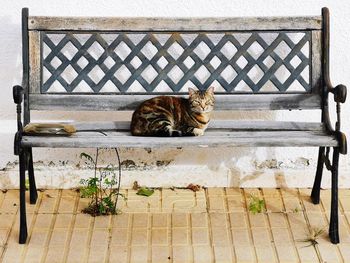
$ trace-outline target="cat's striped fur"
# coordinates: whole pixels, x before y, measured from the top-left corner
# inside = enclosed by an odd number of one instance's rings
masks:
[[[133,113],[131,125],[131,133],[135,136],[198,136],[203,135],[205,130],[207,127],[210,119],[210,115],[214,107],[214,88],[212,86],[205,91],[196,90],[189,88],[189,99],[170,96],[160,96],[144,101]]]

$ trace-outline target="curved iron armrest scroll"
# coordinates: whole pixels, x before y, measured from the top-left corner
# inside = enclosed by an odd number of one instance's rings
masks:
[[[17,85],[13,87],[13,99],[15,104],[17,104],[16,108],[17,112],[17,131],[15,135],[14,142],[14,153],[15,155],[19,155],[21,149],[20,144],[22,137],[23,129],[21,113],[22,115],[22,105],[24,89],[21,86]]]
[[[345,103],[347,94],[347,90],[346,86],[341,84],[334,87],[331,84],[329,77],[325,77],[326,93],[326,101],[327,101],[324,106],[324,120],[327,130],[336,136],[339,142],[339,149],[340,153],[345,154],[347,154],[347,140],[345,134],[340,131],[341,125],[341,103]],[[336,109],[337,119],[335,124],[335,128],[332,126],[329,113],[328,104],[328,93],[332,93],[334,97],[334,100],[336,104]]]

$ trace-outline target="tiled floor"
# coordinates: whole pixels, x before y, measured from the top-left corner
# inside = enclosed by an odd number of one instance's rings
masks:
[[[340,190],[340,219],[341,245],[332,245],[328,240],[327,235],[330,200],[330,191],[322,191],[322,204],[314,206],[309,200],[310,189],[236,189],[213,188],[195,192],[178,189],[174,191],[168,189],[158,190],[150,197],[137,196],[133,190],[124,190],[128,200],[121,204],[122,214],[110,217],[93,217],[79,213],[88,201],[80,198],[78,192],[67,190],[46,190],[41,192],[36,205],[28,205],[29,240],[26,245],[18,245],[18,192],[12,190],[5,193],[0,192],[0,261],[5,262],[178,262],[328,262],[350,262],[350,190]],[[245,208],[249,205],[251,194],[258,196],[266,202],[266,212],[254,215]],[[318,240],[319,244],[314,247],[300,241],[307,237],[307,232],[314,227],[325,227],[326,231]]]

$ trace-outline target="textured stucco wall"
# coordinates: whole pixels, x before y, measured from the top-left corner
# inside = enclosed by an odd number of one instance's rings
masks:
[[[29,7],[30,14],[37,15],[109,16],[148,16],[152,17],[163,16],[193,17],[208,16],[259,16],[310,15],[318,15],[322,6],[328,6],[331,11],[331,70],[333,83],[350,84],[350,56],[349,47],[350,17],[350,2],[345,0],[331,1],[288,1],[266,0],[262,4],[260,0],[244,1],[221,0],[216,1],[204,0],[190,1],[186,0],[166,1],[144,0],[124,1],[113,0],[97,1],[64,1],[19,1],[2,0],[0,12],[0,36],[1,40],[0,57],[0,78],[2,93],[0,100],[0,170],[0,187],[14,187],[18,186],[16,160],[12,150],[13,136],[16,128],[15,117],[15,107],[12,101],[12,86],[21,82],[21,42],[20,15],[22,7]],[[137,180],[142,184],[157,186],[186,185],[191,182],[211,186],[273,187],[277,186],[304,187],[311,186],[316,164],[317,148],[236,148],[196,149],[192,148],[177,150],[166,149],[156,150],[143,150],[121,149],[121,156],[124,162],[123,185],[130,186],[133,180]],[[77,185],[81,177],[88,176],[92,172],[85,170],[78,156],[81,151],[93,153],[94,149],[70,150],[34,149],[35,156],[38,186],[55,187],[69,187]],[[216,113],[217,118],[292,120],[320,120],[319,112],[300,112],[280,112],[258,113],[250,112],[228,113]],[[32,120],[53,119],[85,120],[130,119],[130,113],[37,113],[32,116]],[[340,156],[340,186],[349,188],[350,157]],[[114,154],[107,152],[100,158],[103,163],[115,163]],[[343,130],[349,135],[350,119],[343,117]],[[323,187],[329,187],[329,173],[325,172]],[[343,109],[343,116],[348,115],[350,107],[348,102]]]

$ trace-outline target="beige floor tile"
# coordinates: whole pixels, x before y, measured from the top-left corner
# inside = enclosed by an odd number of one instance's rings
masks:
[[[225,195],[225,190],[224,188],[216,187],[210,187],[212,188],[207,188],[207,192],[209,196],[215,196],[217,195],[221,196]]]
[[[207,244],[205,245],[210,245],[208,228],[192,228],[192,241],[194,245],[202,245]]]
[[[128,213],[122,213],[112,217],[112,222],[113,228],[126,228],[131,224],[132,218],[132,214]]]
[[[248,219],[246,212],[233,212],[229,214],[230,220],[230,226],[233,228],[246,228],[249,226]]]
[[[110,227],[111,217],[112,216],[97,216],[99,217],[95,217],[94,226],[94,228],[107,229]]]
[[[274,248],[272,246],[268,245],[266,246],[261,246],[255,247],[256,255],[257,255],[257,259],[259,263],[262,262],[267,263],[278,262],[278,261],[275,256]]]
[[[237,212],[235,211],[244,212],[246,208],[246,207],[245,203],[242,197],[243,196],[237,195],[235,196],[227,196],[226,201],[227,201],[228,211],[231,212]]]
[[[96,247],[103,246],[107,247],[108,246],[109,238],[109,233],[108,229],[94,229],[92,233],[91,242],[91,246],[92,248]]]
[[[272,228],[272,232],[274,243],[281,244],[285,244],[292,245],[293,241],[293,239],[290,235],[288,228]]]
[[[168,225],[168,219],[169,215],[166,213],[153,213],[152,216],[152,227],[167,227]]]
[[[312,246],[308,247],[303,243],[300,242],[296,244],[298,254],[301,262],[319,262],[319,260],[316,249]]]
[[[276,245],[277,255],[280,263],[281,262],[299,262],[298,256],[297,254],[294,246],[286,244],[274,244]]]
[[[192,227],[208,227],[208,214],[206,213],[191,213],[191,219]]]
[[[226,194],[228,196],[238,196],[236,195],[241,196],[242,194],[242,190],[239,188],[235,188],[229,187],[231,188],[225,188]]]
[[[111,245],[123,246],[127,246],[129,243],[130,236],[129,231],[129,229],[125,228],[116,228],[112,230],[111,237]]]
[[[107,255],[107,246],[103,245],[98,245],[100,246],[95,246],[90,248],[88,260],[89,263],[98,263],[105,262]]]
[[[226,246],[214,245],[213,249],[214,251],[214,262],[217,263],[226,263],[233,262],[234,260],[234,256],[232,256],[232,247],[230,246]]]
[[[67,243],[70,234],[69,229],[65,229],[59,228],[57,229],[53,229],[49,245],[52,246],[59,246]]]
[[[172,246],[173,262],[176,263],[185,263],[192,262],[192,248],[189,246]]]
[[[321,258],[323,261],[324,262],[330,263],[341,262],[341,257],[338,252],[337,247],[332,244],[328,243],[323,243],[318,245],[318,249],[320,253],[321,257]]]
[[[237,262],[256,262],[255,252],[254,251],[252,247],[238,246],[237,248],[235,245],[235,253]]]
[[[91,224],[91,221],[95,219],[91,216],[87,214],[77,214],[75,219],[74,228],[89,228]]]
[[[213,262],[214,257],[212,249],[210,246],[204,246],[206,245],[201,246],[195,245],[193,247],[193,252],[194,262],[202,263],[206,263]]]
[[[58,213],[72,213],[74,212],[76,199],[75,196],[62,196],[60,199],[58,210]]]
[[[266,214],[262,213],[260,213],[254,214],[249,212],[248,215],[251,228],[252,227],[268,227],[267,217]]]
[[[133,245],[144,245],[148,243],[148,239],[149,233],[147,228],[134,228],[133,230],[132,228],[131,243]]]
[[[280,212],[284,211],[284,205],[282,201],[282,198],[277,198],[265,197],[265,204],[267,212]]]
[[[151,251],[152,255],[152,263],[161,263],[172,262],[171,257],[171,248],[170,250],[169,246],[156,246],[152,245]]]
[[[209,207],[210,211],[226,211],[225,199],[224,196],[209,196]]]
[[[25,257],[25,262],[30,262],[34,263],[36,262],[40,262],[39,260],[43,257],[45,252],[45,248],[42,246],[34,246],[30,247],[30,245],[27,250],[24,259]],[[47,260],[46,262],[48,262]]]
[[[156,229],[152,229],[151,234],[152,245],[166,245],[169,243],[168,236],[168,229],[166,228],[154,228]]]
[[[222,227],[226,228],[227,226],[227,213],[209,213],[209,215],[210,223],[211,227]]]
[[[47,253],[45,262],[56,263],[60,263],[64,262],[64,253],[65,247],[62,242],[61,244],[62,245],[55,246],[50,246]]]
[[[148,227],[149,225],[150,218],[149,214],[145,213],[136,213],[134,214],[133,215],[133,222],[132,226],[133,228],[138,227]]]
[[[229,246],[230,244],[229,236],[230,234],[228,229],[223,227],[212,227],[211,229],[211,233],[212,241],[213,245],[224,246]]]
[[[176,227],[172,229],[172,244],[177,246],[182,245],[189,245],[189,232],[188,228],[180,227]]]
[[[185,213],[172,213],[172,226],[175,227],[188,227],[189,225],[189,214]]]
[[[272,241],[270,236],[269,229],[265,228],[252,228],[251,230],[255,247],[264,246],[270,245],[270,244]]]
[[[35,228],[45,229],[49,229],[53,223],[53,222],[55,215],[51,214],[38,214],[36,218],[35,224]]]
[[[110,251],[109,258],[109,262],[118,263],[127,263],[128,255],[129,248],[126,246],[111,246]]]
[[[21,262],[21,259],[23,255],[25,248],[23,245],[19,245],[18,243],[13,243],[6,247],[4,252],[3,253],[2,262],[6,262],[13,263]]]
[[[288,227],[288,224],[287,219],[285,213],[268,213],[268,217],[270,225],[272,228],[277,227]]]
[[[252,245],[252,240],[250,234],[250,230],[246,228],[235,228],[237,229],[232,229],[231,233],[232,235],[232,239],[235,247],[238,246],[242,247],[240,246],[248,247]]]
[[[58,214],[56,217],[55,223],[54,227],[57,228],[69,228],[72,223],[73,218],[73,214]]]
[[[131,246],[130,262],[139,263],[143,263],[148,261],[148,247],[146,246]]]

